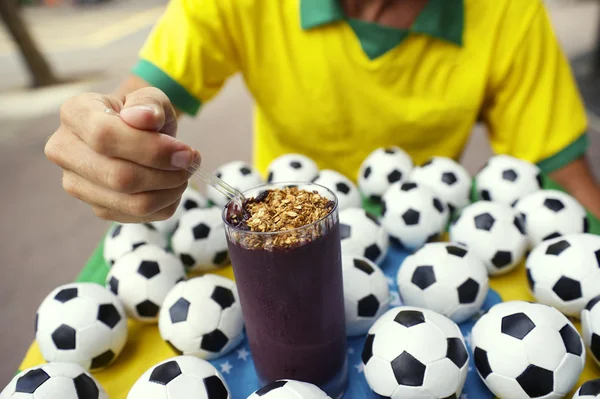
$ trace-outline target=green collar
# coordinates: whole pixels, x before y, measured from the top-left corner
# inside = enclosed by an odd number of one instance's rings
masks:
[[[407,32],[400,29],[395,30],[408,33],[424,34],[462,46],[463,42],[464,16],[464,0],[429,0],[427,5]],[[345,14],[339,0],[300,0],[300,7],[301,27],[305,30],[348,19]]]

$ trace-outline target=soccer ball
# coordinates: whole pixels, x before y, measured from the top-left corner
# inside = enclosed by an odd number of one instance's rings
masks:
[[[510,205],[514,204],[517,200],[528,194],[532,193],[541,189],[543,183],[541,171],[537,166],[529,162],[507,155],[498,155],[491,158],[475,177],[476,186],[481,200],[498,202]]]
[[[318,176],[313,182],[329,189],[334,192],[338,200],[338,208],[342,210],[350,208],[356,208],[361,207],[362,199],[357,187],[350,179],[338,172],[333,170],[321,170]]]
[[[218,177],[223,180],[227,184],[241,192],[243,192],[263,184],[263,181],[260,175],[252,166],[245,162],[241,161],[234,161],[219,167],[214,173]],[[211,186],[207,186],[207,197],[215,204],[221,207],[225,206],[229,200],[228,198]]]
[[[485,262],[489,275],[494,276],[509,272],[519,264],[525,255],[528,245],[525,229],[520,215],[508,205],[493,202],[481,201],[470,205],[463,209],[459,217],[450,227],[450,240],[467,246]]]
[[[175,228],[182,214],[191,209],[208,207],[208,201],[200,192],[191,186],[189,184],[188,186],[182,195],[180,202],[174,214],[169,219],[162,221],[158,221],[150,223],[165,236],[169,236]]]
[[[387,280],[382,270],[374,263],[365,258],[350,256],[344,256],[342,259],[345,307],[346,331],[348,336],[352,336],[365,335],[376,319],[379,317],[387,310],[390,303],[390,294]]]
[[[36,314],[36,329],[35,337],[39,345],[41,353],[47,362],[68,362],[78,364],[85,368],[94,370],[106,367],[120,354],[127,340],[128,330],[126,315],[121,303],[115,295],[100,285],[92,283],[71,283],[59,287],[54,290],[43,300]]]
[[[108,399],[108,396],[102,386],[85,369],[78,365],[73,363],[60,363],[58,362],[45,364],[24,370],[14,377],[0,394],[0,399],[46,399],[50,398],[71,399]]]
[[[600,379],[594,379],[596,380],[591,380],[584,383],[577,391],[573,397],[573,399],[600,399]]]
[[[185,270],[179,259],[172,254],[159,247],[152,245],[144,245],[125,255],[115,262],[106,279],[106,286],[121,300],[127,314],[130,317],[143,322],[157,322],[160,307],[168,292],[180,281],[185,279]]]
[[[576,384],[585,364],[585,352],[582,340],[572,323],[557,310],[546,305],[521,301],[510,301],[495,305],[477,321],[472,330],[472,348],[477,372],[490,390],[498,397],[515,399],[544,398],[560,398],[567,394]]]
[[[568,316],[579,317],[583,309],[590,300],[600,294],[600,236],[588,234],[576,234],[545,241],[534,248],[527,260],[526,265],[528,280],[531,291],[538,301],[556,308]]]
[[[268,167],[268,183],[295,182],[311,182],[319,175],[319,169],[316,163],[311,159],[301,154],[292,154],[283,155],[273,160]]]
[[[332,399],[318,387],[310,383],[292,380],[283,379],[274,381],[263,387],[252,394],[246,399],[328,399]]]
[[[179,354],[192,355],[206,359],[213,359],[231,351],[240,343],[243,337],[243,319],[237,291],[235,283],[227,278],[211,274],[206,275],[178,283],[167,295],[164,302],[159,315],[159,330],[162,338]]]
[[[470,203],[470,196],[472,184],[471,177],[464,167],[455,161],[449,158],[435,156],[423,164],[414,168],[410,175],[409,180],[429,187],[436,193],[439,198],[447,203],[450,209],[450,213],[463,208]]]
[[[229,258],[226,238],[220,208],[197,209],[193,209],[183,214],[176,228],[171,240],[172,247],[174,252],[180,259],[188,271],[209,271],[229,264]]]
[[[370,329],[363,348],[362,357],[366,379],[372,390],[379,395],[393,399],[408,398],[441,398],[460,397],[468,372],[468,362],[469,356],[459,327],[449,319],[435,312],[415,307],[402,306],[390,309],[380,317]]]
[[[417,249],[426,243],[438,240],[445,228],[449,218],[449,211],[447,205],[437,197],[430,188],[413,182],[393,184],[385,194],[382,201],[382,225],[396,244],[406,249]]]
[[[591,355],[598,365],[600,365],[600,304],[599,306],[600,296],[597,296],[589,302],[582,312],[581,315],[581,323],[583,336],[586,347],[590,348]]]
[[[371,261],[379,264],[385,257],[387,253],[389,245],[389,237],[386,231],[381,226],[377,218],[361,208],[350,208],[340,212],[339,216],[342,254],[365,257]]]
[[[474,252],[461,245],[452,243],[430,243],[405,259],[400,268],[397,275],[397,281],[401,298],[405,305],[421,307],[435,311],[448,317],[457,323],[464,322],[476,314],[480,309],[487,295],[489,287],[489,281],[485,264],[476,256]]]
[[[176,356],[168,359],[152,367],[142,374],[132,387],[128,394],[127,399],[166,399],[189,398],[220,399],[231,399],[228,386],[220,373],[208,361],[191,356]]]
[[[526,232],[530,242],[531,247],[534,247],[543,241],[554,238],[570,234],[581,233],[587,233],[589,229],[588,221],[585,208],[580,205],[578,201],[568,194],[555,190],[539,190],[524,197],[515,203],[515,209],[521,213],[524,223]]]
[[[144,244],[154,244],[167,249],[167,240],[151,223],[143,224],[120,224],[118,223],[111,226],[104,239],[103,255],[106,262],[111,267],[118,258]]]
[[[372,152],[362,163],[359,170],[358,181],[358,185],[363,194],[369,198],[373,202],[379,203],[385,193],[392,184],[406,180],[413,168],[413,162],[410,156],[403,150],[395,146],[385,148],[379,148]]]

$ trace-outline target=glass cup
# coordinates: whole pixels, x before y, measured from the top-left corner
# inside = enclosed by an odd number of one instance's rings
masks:
[[[261,386],[278,379],[293,379],[312,383],[320,387],[332,398],[340,398],[346,390],[348,373],[340,235],[337,198],[333,192],[317,184],[279,183],[257,187],[244,193],[246,198],[255,197],[265,190],[282,188],[292,185],[310,191],[314,191],[334,202],[334,206],[328,215],[314,223],[292,230],[268,233],[254,232],[240,229],[228,223],[226,216],[227,205],[223,213],[229,250],[245,323],[246,331],[256,370]]]

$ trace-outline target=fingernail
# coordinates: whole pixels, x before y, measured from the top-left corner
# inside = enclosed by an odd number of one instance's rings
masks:
[[[171,166],[178,168],[186,168],[190,166],[194,157],[194,152],[187,150],[179,151],[172,154],[171,159]]]
[[[127,107],[121,110],[121,115],[129,113],[144,112],[151,112],[155,115],[158,111],[156,107],[151,105],[135,105],[137,106]]]

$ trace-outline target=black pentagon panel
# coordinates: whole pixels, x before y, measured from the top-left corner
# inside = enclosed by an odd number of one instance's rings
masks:
[[[340,236],[342,240],[349,238],[351,235],[352,230],[351,226],[346,224],[340,223]]]
[[[548,209],[554,212],[558,212],[564,209],[565,207],[563,203],[559,199],[547,198],[545,200],[543,205]]]
[[[350,191],[350,187],[345,183],[344,182],[340,182],[336,184],[336,189],[337,191],[347,195]]]
[[[371,357],[372,357],[372,349],[373,343],[375,336],[371,334],[368,334],[364,344],[362,353],[361,358],[364,365],[366,365]]]
[[[556,283],[552,288],[555,294],[563,300],[567,302],[578,299],[582,297],[582,291],[580,282],[576,280],[572,279],[568,277],[562,276]]]
[[[111,237],[114,238],[115,238],[120,235],[122,229],[122,225],[118,224],[112,232]]]
[[[420,215],[419,212],[412,209],[408,209],[402,216],[403,221],[404,220],[405,224],[409,226],[418,224],[420,219]]]
[[[600,267],[600,250],[598,250],[594,252],[595,257],[599,267]]]
[[[459,303],[464,304],[470,304],[474,303],[476,299],[479,292],[480,286],[474,279],[470,278],[462,284],[457,288],[459,299]]]
[[[136,309],[138,314],[143,317],[153,318],[157,316],[159,311],[159,306],[149,300],[146,300],[136,305]]]
[[[198,203],[194,200],[190,199],[186,199],[183,204],[183,208],[187,211],[188,210],[195,209],[200,207]]]
[[[155,367],[150,376],[148,381],[161,385],[166,385],[177,377],[182,374],[182,372],[177,362],[173,360],[162,364]]]
[[[384,151],[387,154],[394,154],[396,153],[396,149],[392,147],[387,147],[389,148],[385,148]]]
[[[381,250],[377,244],[372,244],[365,249],[364,254],[365,257],[374,262],[379,258],[381,254]]]
[[[600,295],[591,299],[586,306],[586,309],[590,311],[592,310],[594,306],[600,302]]]
[[[47,381],[50,377],[45,371],[40,368],[29,371],[19,378],[17,379],[15,391],[17,393],[26,393],[33,394],[43,383]]]
[[[406,182],[401,185],[401,191],[403,191],[407,192],[417,188],[417,184],[413,182]]]
[[[114,328],[121,320],[121,316],[116,308],[113,304],[101,304],[98,309],[97,320],[101,322],[110,328]]]
[[[554,388],[553,372],[534,365],[529,365],[522,374],[517,377],[516,380],[529,397],[534,398],[546,396],[552,392]]]
[[[116,295],[118,295],[118,291],[119,283],[118,279],[117,279],[113,276],[111,276],[111,277],[108,284],[110,291],[114,293]]]
[[[498,251],[494,256],[491,261],[494,266],[499,269],[507,266],[511,264],[512,262],[512,255],[510,252],[506,251]]]
[[[503,179],[508,181],[515,182],[518,177],[517,173],[513,169],[509,169],[504,171],[503,170],[502,177]]]
[[[261,388],[255,392],[258,397],[263,396],[270,392],[274,390],[282,387],[287,384],[287,381],[279,380],[281,381],[276,381],[272,382]]]
[[[353,258],[353,263],[354,267],[369,275],[371,275],[375,271],[374,269],[369,263],[362,259],[358,258]]]
[[[241,168],[240,169],[240,173],[245,176],[246,176],[252,173],[251,169],[245,166]]]
[[[563,236],[560,233],[556,232],[554,232],[542,238],[542,241],[545,241],[560,237]]]
[[[148,244],[145,242],[140,242],[136,243],[133,243],[132,245],[132,249],[134,250],[142,246]]]
[[[229,254],[227,250],[223,250],[225,251],[220,251],[216,253],[213,259],[213,264],[221,266],[223,266],[229,263]]]
[[[51,336],[54,343],[57,349],[64,350],[72,350],[76,349],[76,330],[66,324],[62,324],[53,332]]]
[[[466,349],[465,345],[460,338],[447,338],[447,352],[446,357],[450,359],[459,369],[465,365],[468,360],[468,353]]]
[[[432,164],[433,164],[434,160],[435,159],[431,158],[429,159],[420,166],[422,167],[426,167]]]
[[[578,332],[570,324],[566,324],[560,331],[561,336],[567,352],[568,353],[578,356],[581,356],[583,352],[583,346],[581,338]]]
[[[181,351],[170,342],[171,341],[165,340],[166,344],[170,347],[172,351],[178,355],[183,355],[183,352]]]
[[[402,174],[399,170],[395,170],[388,174],[387,179],[390,184],[392,184],[401,180],[402,178]]]
[[[67,288],[60,291],[55,295],[54,299],[59,302],[64,303],[68,302],[68,301],[77,297],[78,293],[78,289],[76,288]]]
[[[222,309],[225,309],[233,305],[235,299],[232,291],[228,288],[220,286],[216,286],[213,291],[211,297],[215,302],[219,304]]]
[[[367,167],[366,167],[363,173],[363,178],[367,179],[370,175],[372,171],[371,167],[369,166]]]
[[[552,255],[556,256],[560,255],[560,254],[571,246],[566,240],[562,240],[557,242],[556,242],[548,246],[546,253],[548,255]]]
[[[535,325],[531,319],[524,313],[517,313],[502,317],[501,328],[501,332],[504,334],[520,340],[524,339],[535,327]]]
[[[539,172],[536,176],[536,180],[539,187],[539,188],[543,188],[544,183],[542,174],[540,173]]]
[[[112,350],[108,350],[103,353],[93,358],[91,364],[91,369],[96,369],[105,367],[111,363],[115,357],[115,355],[113,351]]]
[[[210,232],[210,228],[206,225],[204,223],[200,223],[193,228],[193,235],[196,240],[203,239],[204,239],[208,236]]]
[[[271,183],[272,181],[273,183],[274,175],[272,171],[271,170],[268,175],[267,182]]]
[[[485,201],[492,201],[491,195],[488,190],[481,190],[480,194],[480,198]]]
[[[382,202],[381,205],[381,216],[384,217],[387,211],[387,207],[385,202]]]
[[[444,211],[444,207],[442,203],[438,198],[434,197],[433,201],[433,205],[436,210],[440,213],[443,213]]]
[[[222,380],[218,376],[214,375],[206,378],[203,381],[207,394],[207,399],[226,399],[229,397],[229,393]]]
[[[594,333],[593,332],[591,342],[590,349],[593,355],[596,359],[600,360],[600,336]]]
[[[467,254],[467,250],[458,246],[454,245],[446,245],[446,249],[448,254],[462,258]]]
[[[73,380],[78,399],[99,399],[99,390],[96,384],[90,376],[84,373],[82,373],[77,377]]]
[[[298,161],[291,161],[290,163],[290,167],[297,170],[301,168],[302,166],[302,164]]]
[[[490,231],[495,223],[495,219],[494,218],[491,214],[488,213],[484,213],[479,215],[474,218],[475,226],[478,230]]]
[[[591,380],[586,382],[580,387],[579,394],[581,396],[590,396],[594,397],[600,395],[600,379],[594,379],[596,380]]]
[[[382,197],[380,195],[376,195],[374,194],[369,196],[370,201],[376,204],[378,204],[382,202]]]
[[[391,362],[392,369],[398,384],[405,386],[412,386],[417,387],[422,386],[424,379],[426,368],[427,367],[407,352],[403,352]]]
[[[190,305],[190,302],[183,298],[179,298],[178,301],[173,304],[169,309],[170,317],[172,323],[177,323],[186,321]]]
[[[423,290],[434,284],[436,280],[435,274],[433,266],[418,266],[413,273],[412,277],[411,282],[421,289]]]
[[[358,317],[374,317],[377,313],[379,309],[380,304],[376,297],[371,293],[368,297],[363,298],[358,301]]]
[[[160,269],[159,264],[155,261],[149,261],[143,260],[145,261],[142,261],[137,271],[137,273],[143,276],[148,279],[150,279],[160,273]]]
[[[196,262],[194,258],[191,255],[182,253],[182,254],[179,255],[180,259],[184,265],[185,266],[189,268],[190,267],[194,266]]]
[[[151,223],[144,223],[144,227],[145,226],[149,229],[155,231],[157,230],[155,226]]]
[[[488,357],[486,351],[478,347],[474,348],[474,362],[476,367],[478,371],[484,379],[490,374],[492,373],[491,367],[489,363]]]
[[[414,310],[405,310],[399,312],[394,319],[395,322],[403,326],[408,328],[425,322],[424,316],[422,312]]]
[[[200,348],[207,351],[216,353],[223,349],[228,342],[228,339],[224,333],[217,329],[216,329],[211,332],[203,336],[201,343]]]
[[[443,182],[448,185],[452,185],[456,183],[458,180],[453,172],[446,172],[442,174],[442,179],[441,177],[442,182]]]
[[[515,216],[514,219],[513,223],[514,225],[522,235],[524,235],[526,234],[526,230],[522,219],[518,216]]]
[[[426,242],[426,243],[430,243],[439,242],[440,240],[440,234],[438,233],[434,233],[427,237]]]
[[[530,269],[526,269],[526,273],[528,284],[531,290],[533,291],[535,286],[535,282],[532,276],[531,270]]]

